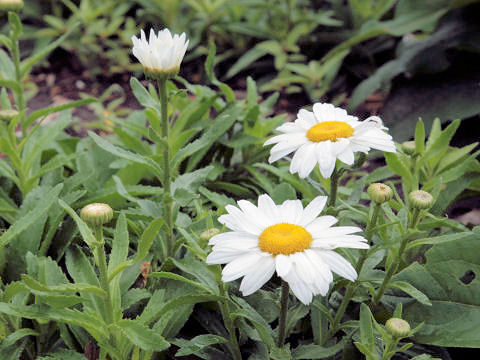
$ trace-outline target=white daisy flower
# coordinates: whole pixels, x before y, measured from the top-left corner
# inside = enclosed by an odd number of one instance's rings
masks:
[[[376,149],[387,152],[397,152],[391,136],[383,130],[389,130],[382,125],[382,121],[379,117],[373,116],[362,122],[358,121],[358,118],[347,114],[346,110],[324,103],[315,103],[313,107],[313,112],[302,109],[298,112],[297,119],[293,122],[285,123],[276,129],[284,134],[273,137],[266,141],[264,145],[277,144],[271,148],[270,163],[276,161],[292,152],[295,152],[290,165],[290,172],[299,174],[302,179],[308,176],[318,162],[322,177],[329,178],[334,170],[337,159],[348,165],[352,165],[354,161],[354,152],[368,153],[369,149]]]
[[[238,208],[229,204],[226,208],[228,213],[219,217],[219,221],[232,231],[216,235],[211,238],[209,244],[214,246],[207,258],[207,264],[227,264],[222,271],[222,281],[227,282],[243,277],[240,288],[244,296],[252,294],[265,284],[275,272],[288,283],[293,292],[300,301],[306,305],[311,302],[314,295],[326,295],[333,280],[332,271],[352,281],[357,278],[357,273],[350,263],[333,250],[340,247],[347,248],[366,249],[370,247],[362,236],[350,234],[361,231],[359,227],[346,226],[332,227],[338,220],[332,216],[318,216],[326,204],[327,196],[318,196],[304,209],[300,200],[288,200],[278,207],[268,195],[261,195],[258,200],[258,207],[245,200],[238,201]]]
[[[189,42],[186,38],[185,33],[172,35],[168,29],[163,30],[158,32],[158,36],[156,36],[154,30],[151,28],[148,42],[143,30],[141,30],[141,39],[132,35],[133,48],[132,50],[133,54],[143,66],[146,72],[152,74],[166,74],[178,72]]]

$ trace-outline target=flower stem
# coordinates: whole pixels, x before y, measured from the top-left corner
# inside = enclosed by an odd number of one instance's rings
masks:
[[[336,165],[331,176],[330,181],[330,194],[329,199],[328,206],[333,207],[335,206],[337,195],[339,176],[339,175]]]
[[[161,120],[162,136],[166,141],[163,152],[163,158],[164,164],[163,168],[164,174],[163,183],[164,191],[163,198],[166,220],[168,229],[167,230],[167,256],[174,256],[173,217],[172,209],[173,205],[171,194],[170,155],[169,132],[168,107],[166,83],[167,79],[166,78],[158,81],[158,85],[161,105]]]
[[[400,264],[402,257],[410,236],[404,235],[399,249],[396,257],[394,261],[389,268],[385,277],[374,299],[373,303],[377,305],[380,301],[387,287],[390,280],[396,273]],[[414,208],[411,223],[411,229],[415,229],[418,224],[418,221],[420,217],[420,210]]]
[[[346,291],[339,308],[335,316],[334,321],[328,333],[327,332],[326,340],[328,340],[337,330],[341,320],[354,294],[354,291],[358,283],[358,277],[356,281],[347,285]],[[380,209],[380,205],[375,203],[372,216],[367,223],[367,226],[365,232],[365,237],[369,245],[373,234],[373,230],[377,222]],[[367,257],[368,251],[362,251],[356,264],[355,269],[358,275],[359,276],[363,266]]]
[[[231,343],[230,350],[232,354],[234,360],[242,360],[242,357],[236,335],[236,332],[234,324],[230,316],[228,293],[225,289],[225,284],[221,280],[221,278],[217,278],[217,282],[220,290],[221,296],[225,299],[219,302],[221,313],[224,323],[226,329],[229,334]]]
[[[21,74],[20,57],[19,42],[17,37],[12,30],[11,35],[11,42],[12,46],[11,51],[12,56],[15,70],[15,79],[18,84],[18,88],[19,90],[15,92],[17,100],[17,107],[21,117],[20,121],[22,130],[23,137],[27,136],[26,135],[26,130],[24,122],[24,116],[25,116],[23,112],[26,107],[26,103],[24,95],[24,91],[22,85],[21,86],[22,78]]]
[[[108,281],[108,276],[106,259],[105,254],[103,234],[103,225],[98,226],[94,227],[94,231],[97,242],[101,244],[95,246],[94,250],[94,254],[99,271],[100,279],[100,283],[102,288],[106,293],[106,297],[104,301],[105,307],[105,319],[107,324],[113,323],[113,306],[112,306],[110,289]]]
[[[281,310],[279,320],[279,331],[277,345],[280,348],[282,348],[284,344],[286,335],[286,320],[288,308],[288,304],[289,286],[287,282],[282,279],[281,286]]]
[[[373,302],[375,305],[379,303],[387,287],[389,282],[392,277],[396,272],[399,266],[402,255],[405,249],[409,238],[408,236],[404,236],[401,243],[398,253],[394,261],[389,268],[378,291],[375,296]]]

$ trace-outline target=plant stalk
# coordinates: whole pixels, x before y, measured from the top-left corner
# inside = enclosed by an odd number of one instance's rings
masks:
[[[389,282],[392,277],[396,272],[400,263],[400,260],[408,241],[408,237],[406,236],[405,236],[401,243],[397,256],[395,260],[391,265],[379,289],[374,298],[373,302],[375,305],[378,304],[382,297],[387,287]]]
[[[409,238],[406,234],[402,240],[397,256],[395,260],[390,267],[376,295],[373,302],[374,304],[378,304],[384,294],[389,282],[393,275],[395,275],[401,262],[402,256],[404,252],[409,239]],[[420,217],[420,210],[415,208],[412,217],[411,225],[411,229],[415,229],[418,224],[418,221]]]
[[[167,230],[167,248],[168,246],[167,256],[174,256],[173,217],[172,209],[173,205],[171,194],[170,156],[169,131],[168,109],[167,92],[166,86],[167,78],[158,81],[158,85],[161,105],[161,119],[162,137],[166,140],[166,144],[163,149],[163,158],[164,164],[163,169],[164,173],[163,184],[164,190],[163,199],[165,211],[165,216],[168,229]]]
[[[334,321],[328,333],[327,332],[326,340],[330,338],[337,330],[341,320],[354,294],[354,290],[358,283],[358,277],[356,281],[347,285],[346,291],[339,308],[335,316]],[[378,217],[380,210],[380,205],[375,203],[372,216],[367,223],[367,226],[365,232],[365,237],[368,243],[370,244],[373,234],[373,230],[377,223]],[[356,264],[355,269],[358,275],[359,276],[363,266],[367,257],[368,251],[362,251]]]
[[[219,304],[223,321],[226,329],[229,334],[231,343],[230,350],[232,354],[234,360],[242,360],[242,356],[240,350],[240,349],[236,335],[236,332],[234,324],[230,316],[230,310],[228,302],[228,294],[225,289],[225,285],[219,277],[217,280],[221,295],[225,299],[219,302]]]
[[[16,92],[18,110],[20,114],[19,116],[21,117],[20,121],[22,132],[23,137],[27,136],[26,135],[26,131],[24,117],[24,111],[26,108],[26,103],[24,95],[24,91],[22,85],[22,80],[20,62],[20,56],[19,43],[18,38],[14,35],[12,30],[11,34],[11,39],[12,47],[11,51],[15,70],[15,78],[20,90]]]
[[[94,250],[94,255],[96,259],[100,277],[100,283],[102,288],[106,293],[106,297],[104,301],[105,305],[105,313],[106,311],[105,320],[107,324],[113,323],[113,306],[112,306],[110,289],[108,281],[108,273],[105,252],[104,246],[103,231],[103,225],[98,226],[94,227],[94,231],[96,239],[101,245],[97,245]]]
[[[339,173],[336,166],[335,167],[330,179],[330,194],[329,199],[328,206],[333,207],[334,207],[336,203],[337,193],[338,189]]]
[[[284,345],[286,334],[286,320],[288,308],[288,304],[289,286],[287,282],[282,279],[281,286],[281,310],[279,320],[279,331],[277,345],[281,349]]]

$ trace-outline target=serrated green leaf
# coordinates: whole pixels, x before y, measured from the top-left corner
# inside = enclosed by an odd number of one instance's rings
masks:
[[[417,289],[412,285],[406,282],[402,281],[389,282],[388,287],[396,288],[401,290],[409,295],[415,299],[419,302],[424,305],[430,306],[432,305],[430,301],[427,296]]]
[[[164,219],[159,218],[152,221],[144,231],[139,241],[137,248],[137,254],[135,262],[142,260],[147,256],[154,239],[157,235],[159,231],[165,223]]]
[[[7,231],[3,233],[0,237],[0,250],[7,244],[15,237],[24,231],[33,224],[41,217],[45,214],[57,199],[63,187],[63,184],[58,184],[46,194],[42,201],[37,204],[33,209],[12,224]]]
[[[228,340],[221,336],[209,334],[207,335],[199,335],[193,338],[180,346],[180,349],[176,352],[175,356],[185,356],[197,353],[199,351],[209,346],[216,344],[223,344],[228,342]]]
[[[99,245],[88,225],[84,222],[70,206],[61,199],[58,199],[58,202],[73,219],[75,222],[81,234],[84,241],[92,248]]]
[[[144,165],[147,169],[151,170],[159,179],[163,178],[163,171],[155,161],[147,157],[125,150],[114,145],[105,140],[93,132],[89,132],[89,136],[93,139],[98,146],[104,150],[114,155],[127,160],[140,164]]]
[[[136,321],[124,319],[116,322],[115,326],[119,328],[124,335],[135,345],[146,351],[162,351],[167,349],[170,345],[164,338],[154,331]]]

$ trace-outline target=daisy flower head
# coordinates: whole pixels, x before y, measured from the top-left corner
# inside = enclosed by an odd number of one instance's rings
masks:
[[[189,42],[186,38],[185,33],[172,35],[168,29],[163,29],[156,35],[153,29],[151,29],[148,41],[142,29],[140,39],[132,35],[133,48],[132,49],[133,55],[137,58],[144,68],[146,75],[154,79],[160,76],[170,75],[174,75],[179,71],[180,65],[186,52]]]
[[[276,144],[271,149],[269,160],[270,164],[295,151],[290,166],[291,174],[298,173],[301,178],[307,177],[317,164],[323,177],[329,178],[334,170],[337,159],[348,165],[352,165],[354,161],[354,152],[368,153],[369,149],[376,149],[387,152],[395,152],[396,148],[391,136],[384,131],[388,128],[383,126],[382,121],[379,117],[373,116],[362,122],[355,116],[348,115],[345,110],[326,103],[317,103],[313,105],[313,111],[299,110],[296,121],[286,123],[275,129],[284,134],[273,137],[266,141],[264,145]]]
[[[362,236],[352,234],[361,231],[359,227],[345,226],[332,227],[338,220],[332,216],[319,216],[327,201],[327,196],[318,196],[304,209],[300,200],[288,200],[277,206],[268,195],[260,195],[257,206],[245,200],[238,201],[238,208],[231,205],[226,206],[227,214],[220,216],[218,220],[232,231],[213,236],[208,244],[213,245],[212,251],[207,258],[207,264],[226,264],[222,272],[222,281],[229,282],[243,277],[240,288],[244,296],[252,294],[264,285],[275,273],[288,283],[295,296],[306,305],[310,303],[314,295],[326,295],[333,280],[332,271],[352,281],[358,277],[352,265],[333,249],[346,248],[366,249],[370,247]]]

